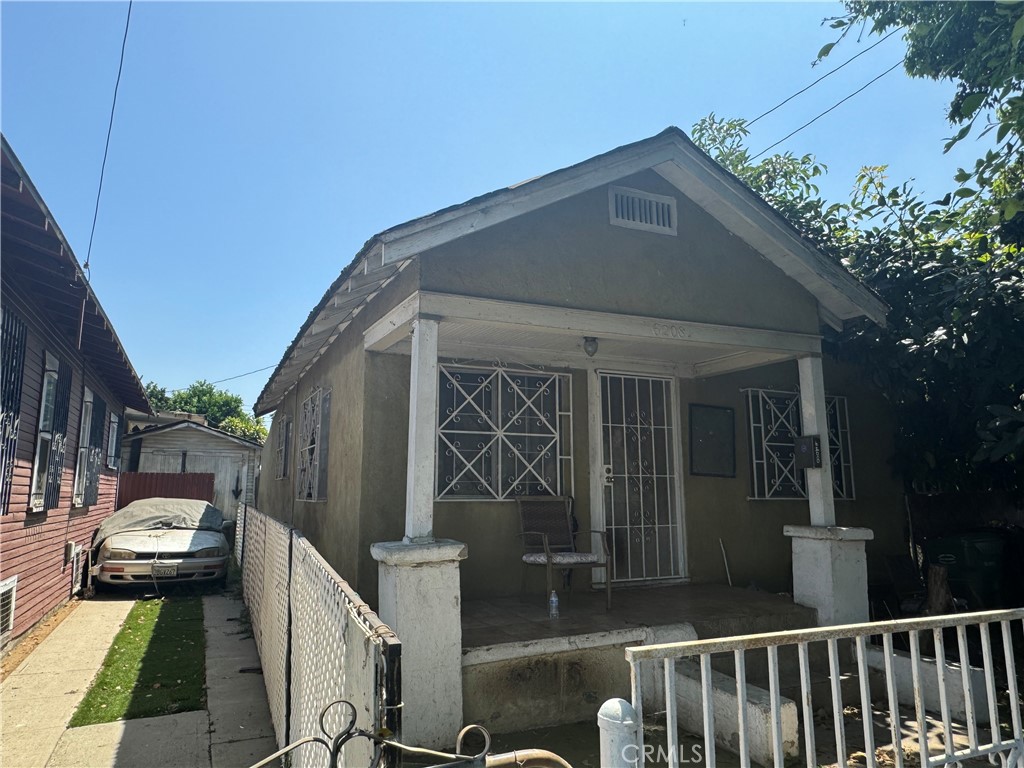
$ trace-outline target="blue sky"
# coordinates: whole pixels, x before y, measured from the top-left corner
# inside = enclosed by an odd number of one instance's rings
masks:
[[[200,378],[216,380],[275,364],[324,290],[372,234],[409,219],[677,126],[685,130],[707,113],[752,119],[876,40],[846,41],[818,69],[810,66],[818,50],[837,35],[820,21],[841,12],[839,3],[615,4],[135,3],[92,257],[92,282],[141,377],[174,389]],[[2,2],[2,128],[80,258],[85,259],[127,4]],[[846,197],[859,166],[888,164],[893,181],[915,178],[917,187],[936,198],[952,187],[952,174],[979,150],[971,142],[943,156],[951,84],[909,79],[899,68],[776,149],[814,154],[831,169],[822,191],[834,200]],[[754,126],[748,146],[759,152],[899,61],[905,51],[898,34]],[[252,406],[270,371],[223,383]]]

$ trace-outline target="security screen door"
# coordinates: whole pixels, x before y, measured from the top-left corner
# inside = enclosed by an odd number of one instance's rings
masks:
[[[668,379],[601,373],[604,474],[604,517],[611,553],[613,582],[625,582],[672,578],[680,575],[678,506],[674,446],[672,381]]]

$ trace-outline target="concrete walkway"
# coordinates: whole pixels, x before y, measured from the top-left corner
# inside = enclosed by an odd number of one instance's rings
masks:
[[[68,721],[88,689],[133,602],[117,598],[84,602],[30,655],[2,686],[3,714],[0,765],[4,768],[92,768],[107,766],[122,768],[150,765],[174,768],[244,768],[277,750],[258,656],[253,639],[247,636],[239,619],[243,603],[225,595],[204,596],[204,628],[206,635],[207,710],[66,729]]]
[[[46,765],[77,706],[87,691],[133,603],[128,599],[84,601],[31,653],[0,687],[0,705],[2,709],[0,763],[5,768],[38,768]]]

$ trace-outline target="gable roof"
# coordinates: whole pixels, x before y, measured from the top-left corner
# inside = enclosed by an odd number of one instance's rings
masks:
[[[652,169],[817,298],[824,321],[839,328],[845,320],[864,316],[882,325],[889,307],[870,290],[822,252],[762,198],[693,143],[681,129],[673,126],[650,138],[625,145],[566,168],[504,188],[389,228],[371,238],[332,284],[305,321],[256,401],[255,412],[260,415],[271,411],[349,323],[354,315],[400,272],[412,257],[439,245],[644,170]]]
[[[33,298],[45,312],[47,318],[75,345],[81,332],[80,350],[98,376],[124,405],[149,413],[150,405],[143,386],[98,299],[84,275],[75,255],[47,206],[5,137],[2,138],[2,228],[3,280],[8,281],[8,270],[30,286]]]
[[[200,423],[188,420],[183,420],[172,423],[156,426],[124,434],[121,440],[129,441],[161,433],[182,429],[191,429],[225,439],[248,448],[262,450],[262,444]]]

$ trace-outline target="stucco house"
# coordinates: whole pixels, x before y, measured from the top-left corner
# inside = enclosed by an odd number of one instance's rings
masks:
[[[657,135],[566,168],[393,227],[371,238],[325,293],[299,330],[257,401],[256,414],[275,414],[264,451],[259,506],[265,512],[298,527],[398,632],[403,642],[405,716],[423,742],[444,743],[464,719],[477,719],[471,679],[484,680],[486,663],[509,663],[519,651],[492,638],[484,650],[468,647],[470,605],[509,606],[508,623],[527,622],[514,606],[525,601],[543,611],[543,571],[529,572],[525,598],[517,495],[571,495],[581,531],[605,531],[611,548],[611,567],[593,572],[595,589],[611,578],[615,608],[634,611],[663,595],[648,623],[683,621],[684,585],[734,585],[794,595],[763,606],[767,621],[781,603],[810,606],[811,622],[834,623],[867,618],[867,574],[883,554],[900,550],[902,538],[902,489],[886,463],[893,450],[890,412],[860,372],[822,355],[822,335],[860,317],[882,324],[888,307],[673,127]],[[796,466],[797,436],[820,436],[821,467]],[[750,591],[735,589],[716,603],[727,614],[731,600],[748,601]],[[570,632],[537,623],[539,638]],[[599,535],[580,534],[582,549],[599,546]],[[435,701],[435,690],[452,692],[444,708]],[[614,632],[616,619],[604,617],[599,626]]]
[[[149,401],[115,331],[48,207],[5,138],[2,142],[2,352],[2,438],[0,452],[0,638],[4,643],[23,634],[78,590],[84,566],[84,554],[99,523],[114,511],[120,466],[120,441],[126,406],[149,412]]]

